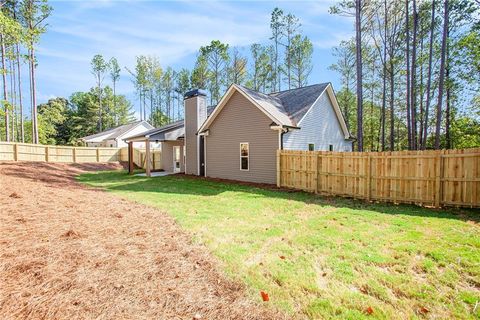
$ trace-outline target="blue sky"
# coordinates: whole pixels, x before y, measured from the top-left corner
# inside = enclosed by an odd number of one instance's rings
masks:
[[[353,34],[352,19],[329,15],[328,10],[333,1],[143,1],[98,0],[94,1],[50,1],[54,11],[48,21],[48,32],[42,36],[38,51],[38,66],[37,70],[38,90],[38,99],[40,103],[57,96],[69,97],[72,92],[89,90],[94,84],[94,79],[90,71],[90,61],[94,54],[101,54],[108,58],[115,56],[123,68],[118,91],[136,102],[130,78],[123,67],[133,67],[136,55],[156,55],[164,67],[169,65],[177,69],[185,67],[192,68],[198,48],[214,39],[218,39],[233,46],[238,46],[244,54],[248,54],[248,46],[253,42],[267,43],[270,35],[269,22],[271,10],[277,6],[296,15],[301,20],[303,33],[308,36],[314,44],[313,69],[310,79],[310,83],[331,81],[335,88],[339,88],[339,76],[327,68],[333,63],[332,48],[342,40],[350,38]]]

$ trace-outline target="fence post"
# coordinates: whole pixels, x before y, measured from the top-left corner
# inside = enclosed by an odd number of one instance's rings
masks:
[[[443,168],[443,159],[441,155],[442,151],[437,151],[436,160],[436,167],[435,186],[436,190],[435,203],[435,207],[438,208],[441,206],[442,190],[442,183],[441,179]]]
[[[47,146],[45,146],[45,161],[48,162],[49,162],[49,147]]]
[[[72,155],[73,163],[76,163],[76,149],[74,146],[72,149]]]
[[[16,143],[13,145],[14,149],[14,161],[18,161],[18,144]]]
[[[277,159],[276,164],[277,176],[276,181],[277,179],[277,187],[281,187],[281,151],[279,148],[277,151]]]
[[[318,155],[316,151],[313,151],[314,159],[314,191],[317,195],[318,191],[318,172],[319,174],[318,165]]]
[[[100,151],[98,147],[96,149],[96,158],[97,162],[100,162]]]
[[[370,153],[367,153],[367,167],[366,182],[367,200],[368,201],[372,200],[371,199],[371,160]]]

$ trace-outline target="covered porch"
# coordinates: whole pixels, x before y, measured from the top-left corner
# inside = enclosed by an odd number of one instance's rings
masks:
[[[153,161],[151,143],[160,144],[161,146],[161,166],[158,170],[162,170],[166,173],[179,173],[185,171],[184,158],[184,125],[182,120],[167,125],[162,127],[150,130],[142,134],[126,138],[125,141],[128,145],[128,170],[129,174],[133,174],[135,165],[134,160],[134,151],[133,142],[141,142],[145,143],[145,176],[152,177],[152,165]]]

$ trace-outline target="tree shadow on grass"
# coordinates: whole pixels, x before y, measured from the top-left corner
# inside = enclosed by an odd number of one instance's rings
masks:
[[[451,219],[480,223],[480,209],[457,208],[435,209],[422,207],[414,205],[383,203],[370,203],[365,201],[348,198],[329,196],[323,196],[295,190],[280,189],[272,185],[256,184],[191,176],[181,174],[151,178],[131,176],[118,172],[102,172],[94,174],[85,174],[78,177],[78,181],[94,186],[98,186],[113,191],[193,195],[205,197],[215,196],[229,191],[236,192],[248,193],[251,201],[262,198],[272,198],[283,199],[311,204],[341,208],[347,208],[355,210],[367,210],[385,214]]]

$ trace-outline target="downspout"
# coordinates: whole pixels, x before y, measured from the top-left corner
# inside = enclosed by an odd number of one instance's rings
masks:
[[[280,150],[283,150],[283,135],[289,132],[290,131],[287,127],[286,129],[282,129],[280,135]]]

